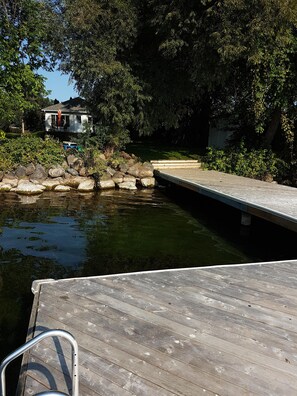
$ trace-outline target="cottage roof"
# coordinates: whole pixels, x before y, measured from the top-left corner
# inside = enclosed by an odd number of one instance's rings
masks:
[[[69,100],[59,103],[52,105],[42,109],[42,111],[47,112],[51,112],[56,113],[59,109],[63,113],[75,113],[88,114],[89,112],[85,106],[85,102],[82,98],[78,97],[74,98],[70,98]]]

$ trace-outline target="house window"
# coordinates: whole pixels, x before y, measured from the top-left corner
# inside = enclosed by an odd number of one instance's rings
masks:
[[[62,115],[62,125],[64,129],[66,129],[70,126],[69,115]]]
[[[51,118],[51,126],[52,128],[56,128],[57,124],[57,115],[53,115],[52,113]]]
[[[62,124],[58,125],[58,116],[54,114],[52,114],[51,117],[51,125],[52,129],[61,128],[62,128],[65,130],[70,127],[69,115],[62,115],[61,119],[61,123]]]
[[[82,116],[78,115],[76,117],[77,122],[81,124],[81,117]]]

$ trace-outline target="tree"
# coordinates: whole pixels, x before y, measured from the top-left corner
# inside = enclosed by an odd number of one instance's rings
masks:
[[[271,144],[281,120],[281,113],[290,118],[296,118],[297,80],[296,66],[297,54],[297,3],[293,0],[267,0],[248,2],[240,0],[235,2],[226,1],[224,7],[217,7],[215,19],[219,22],[220,32],[216,32],[214,43],[220,55],[220,59],[222,63],[229,66],[240,78],[239,86],[245,94],[238,104],[246,109],[250,118],[250,122],[257,133],[263,135],[263,142],[267,145]]]
[[[116,0],[104,1],[86,0],[82,8],[80,0],[66,0],[59,5],[63,15],[65,50],[62,54],[62,66],[63,70],[70,73],[80,93],[87,101],[92,111],[102,123],[108,125],[117,134],[126,129],[129,124],[142,125],[142,110],[145,102],[149,100],[148,95],[144,94],[143,86],[138,78],[133,72],[127,54],[135,39],[137,30],[137,11],[132,0]]]
[[[81,95],[85,97],[92,111],[103,124],[109,126],[116,134],[128,128],[136,129],[140,134],[149,134],[159,128],[168,128],[177,127],[180,121],[190,110],[189,102],[193,90],[190,82],[186,75],[181,72],[180,60],[174,61],[165,59],[158,49],[159,39],[156,35],[151,21],[153,17],[147,0],[113,0],[108,2],[103,0],[89,0],[84,3],[84,8],[80,7],[80,0],[67,0],[60,5],[61,11],[65,5],[63,13],[63,22],[65,29],[65,50],[62,55],[62,69],[71,74]]]
[[[295,0],[226,0],[222,2],[217,0],[185,1],[173,1],[160,3],[155,0],[149,1],[156,14],[154,22],[163,39],[160,48],[164,55],[173,59],[182,58],[187,60],[190,79],[195,86],[198,94],[208,93],[212,102],[212,113],[231,113],[244,130],[261,135],[263,143],[270,145],[281,120],[296,119],[297,73],[296,65],[297,55],[297,4]]]
[[[210,116],[228,114],[235,118],[242,134],[246,134],[255,143],[270,145],[280,124],[282,128],[291,134],[296,112],[297,54],[297,4],[295,0],[173,0],[169,1],[149,0],[87,0],[81,8],[81,0],[65,0],[61,6],[66,37],[65,51],[62,56],[64,70],[68,71],[77,82],[78,89],[86,98],[102,122],[116,129],[136,127],[140,133],[148,133],[160,129],[178,128],[195,120],[196,124],[207,123]]]
[[[43,77],[37,72],[40,67],[48,67],[51,61],[51,54],[49,46],[49,20],[52,15],[50,4],[45,3],[45,1],[31,0],[0,0],[0,122],[2,127],[20,118],[22,125],[22,129],[24,132],[24,115],[26,111],[31,110],[36,106],[36,99],[40,98],[46,94]]]

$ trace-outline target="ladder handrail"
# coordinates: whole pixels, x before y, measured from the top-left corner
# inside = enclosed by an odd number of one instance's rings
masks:
[[[44,332],[33,338],[18,348],[3,360],[0,366],[0,374],[1,378],[0,387],[0,396],[6,396],[6,390],[5,371],[8,364],[15,359],[30,349],[38,343],[44,339],[48,337],[62,337],[68,340],[72,347],[72,396],[79,396],[79,388],[78,365],[78,344],[74,338],[69,332],[64,330],[57,329],[55,330],[49,330]]]

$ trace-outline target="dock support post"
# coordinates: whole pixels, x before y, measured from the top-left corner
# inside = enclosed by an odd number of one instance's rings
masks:
[[[250,226],[251,224],[251,215],[245,212],[241,212],[241,225],[244,226]]]

